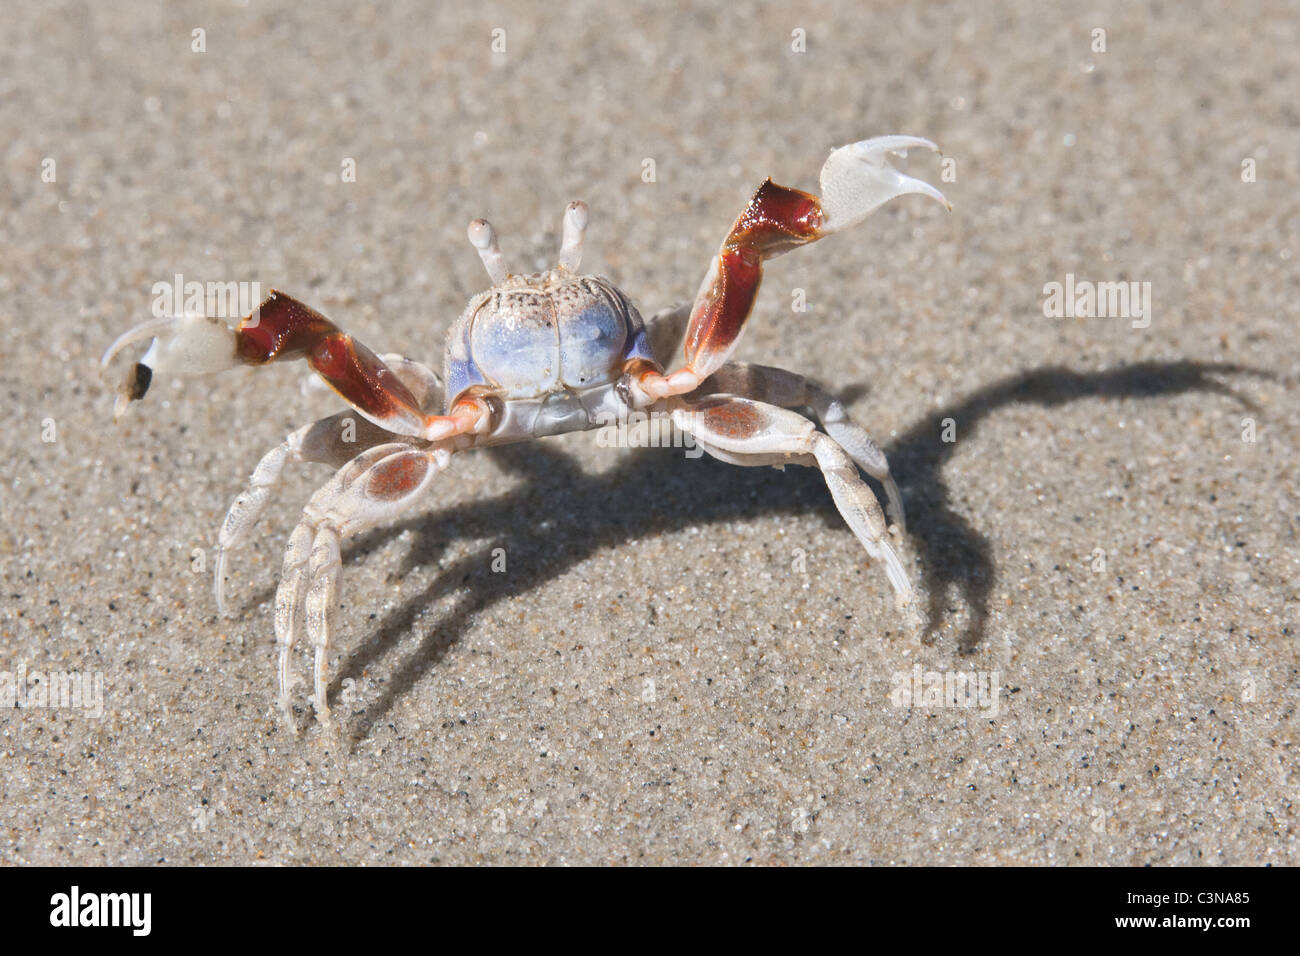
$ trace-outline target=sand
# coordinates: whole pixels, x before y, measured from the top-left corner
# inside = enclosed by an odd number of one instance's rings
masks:
[[[11,863],[1291,864],[1297,861],[1297,444],[1300,27],[1292,4],[1102,3],[1055,12],[1025,3],[733,4],[611,14],[604,5],[224,4],[17,5],[6,11],[0,54],[4,195],[0,305],[3,394],[0,667],[28,705],[0,715],[0,860]],[[459,458],[424,505],[347,543],[331,665],[341,739],[322,738],[299,684],[299,738],[276,715],[272,601],[287,535],[328,468],[293,469],[249,545],[232,556],[229,619],[216,616],[209,578],[218,523],[259,457],[293,428],[342,407],[296,364],[183,381],[166,378],[117,426],[99,356],[118,333],[149,317],[160,281],[245,282],[298,295],[371,346],[439,364],[445,332],[486,278],[463,230],[486,215],[521,272],[553,263],[564,203],[580,197],[592,208],[584,267],[612,278],[646,314],[690,300],[725,230],[763,177],[812,191],[829,148],[889,132],[931,137],[954,162],[913,154],[906,168],[942,187],[955,209],[907,196],[856,229],[773,262],[737,358],[798,369],[840,394],[887,450],[911,519],[902,552],[932,626],[911,631],[814,470],[742,469],[672,449],[606,448],[584,433]],[[1137,283],[1125,314],[1052,317],[1050,283]],[[89,679],[82,706],[41,706],[33,671]]]

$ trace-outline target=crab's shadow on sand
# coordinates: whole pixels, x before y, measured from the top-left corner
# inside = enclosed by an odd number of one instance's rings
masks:
[[[393,668],[393,677],[354,719],[354,742],[362,740],[446,653],[476,616],[504,599],[533,592],[603,549],[632,544],[651,535],[767,515],[819,514],[831,525],[843,524],[816,469],[739,468],[704,457],[685,463],[681,451],[650,449],[626,456],[614,470],[589,475],[551,442],[533,442],[487,451],[504,470],[525,479],[506,494],[363,533],[346,549],[345,564],[354,567],[366,554],[408,531],[413,539],[400,574],[439,563],[449,540],[477,539],[489,542],[442,569],[421,593],[404,595],[402,605],[364,628],[367,636],[334,676],[329,694],[336,700],[344,679],[357,679],[414,629],[422,633],[417,647]],[[1147,399],[1202,391],[1230,397],[1249,409],[1256,406],[1213,375],[1271,375],[1228,363],[1142,362],[1093,373],[1048,366],[1002,379],[921,420],[885,447],[907,503],[909,544],[920,557],[920,573],[929,598],[927,639],[933,641],[938,624],[956,613],[962,620],[955,647],[968,653],[983,641],[997,569],[989,540],[954,508],[943,467],[957,445],[941,440],[945,418],[954,420],[963,445],[977,441],[981,421],[1004,407],[1018,405],[1058,406],[1081,399]],[[679,581],[628,581],[626,605],[637,607],[635,595]],[[509,573],[492,573],[492,552],[504,548]],[[450,608],[435,610],[425,624],[426,611],[451,596]],[[684,565],[665,574],[690,576],[693,570]]]

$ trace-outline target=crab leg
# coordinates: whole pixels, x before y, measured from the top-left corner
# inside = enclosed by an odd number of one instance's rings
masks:
[[[885,489],[889,519],[905,533],[906,529],[902,498],[883,451],[866,430],[852,420],[839,400],[800,374],[783,369],[746,363],[728,362],[701,385],[700,394],[727,393],[749,398],[788,409],[808,408],[813,412],[825,431],[848,453],[858,467],[882,484]]]
[[[291,692],[293,677],[290,667],[290,656],[300,634],[302,601],[308,584],[308,568],[315,538],[322,520],[321,510],[343,497],[354,481],[372,465],[407,446],[396,444],[386,444],[369,449],[340,468],[328,482],[315,492],[303,512],[301,520],[291,535],[284,555],[282,572],[275,599],[274,624],[278,653],[279,702],[286,719],[292,725]]]
[[[340,542],[398,514],[418,500],[434,479],[449,463],[452,451],[439,445],[421,448],[395,443],[372,447],[342,468],[309,502],[286,550],[283,574],[276,594],[275,627],[277,641],[280,706],[292,726],[290,654],[298,638],[299,617],[305,617],[307,635],[314,650],[314,692],[312,700],[320,723],[327,731],[332,725],[327,699],[330,617],[337,600],[337,587],[341,567]]]
[[[345,411],[297,429],[262,458],[249,477],[245,488],[231,504],[220,528],[214,566],[214,595],[219,615],[225,615],[224,588],[228,553],[249,536],[276,488],[281,483],[286,465],[308,462],[318,462],[340,467],[364,450],[380,444],[391,443],[398,437],[366,421],[352,422],[353,441],[347,441],[348,423],[355,418],[355,412]]]
[[[931,141],[909,136],[888,136],[859,142],[832,151],[821,172],[821,198],[765,180],[734,224],[713,261],[694,302],[684,345],[686,366],[666,376],[653,370],[636,372],[630,391],[641,407],[653,400],[690,392],[725,363],[735,347],[753,306],[762,276],[762,262],[856,224],[888,200],[909,193],[923,194],[949,205],[942,195],[927,183],[905,176],[886,162],[890,154],[904,155],[908,148],[938,149]]]
[[[730,395],[714,395],[697,400],[675,400],[671,413],[675,425],[692,435],[705,451],[721,460],[747,466],[798,464],[819,467],[840,513],[872,558],[882,563],[900,606],[913,607],[914,595],[901,561],[892,547],[880,505],[868,486],[862,481],[849,454],[832,438],[816,429],[812,422],[795,412],[761,402]]]
[[[146,355],[131,369],[116,410],[119,414],[129,402],[143,398],[155,371],[191,374],[214,372],[242,365],[261,366],[280,359],[304,358],[315,372],[361,415],[391,433],[433,441],[457,434],[487,430],[491,419],[491,407],[479,397],[465,396],[445,415],[426,415],[419,400],[390,367],[366,346],[345,333],[324,316],[290,296],[275,291],[234,330],[218,319],[193,316],[153,321],[128,332],[111,345],[102,360],[105,365],[128,344],[146,337],[154,339]]]
[[[224,585],[228,551],[248,537],[282,477],[286,465],[310,462],[323,463],[338,469],[368,448],[394,441],[399,437],[350,411],[343,411],[296,430],[261,459],[249,477],[245,488],[231,504],[220,529],[214,567],[214,595],[219,614],[225,615]],[[442,392],[438,376],[422,364],[394,353],[382,357],[413,393],[423,408],[441,404]]]

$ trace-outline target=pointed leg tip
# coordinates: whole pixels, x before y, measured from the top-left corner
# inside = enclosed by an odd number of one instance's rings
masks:
[[[341,738],[340,728],[338,723],[333,718],[329,711],[317,712],[317,721],[319,728],[319,739],[321,743],[326,745],[338,742]]]
[[[919,607],[919,603],[912,599],[902,608],[905,622],[909,630],[918,633],[924,629],[925,625],[925,619]]]
[[[292,703],[290,699],[286,697],[281,697],[277,703],[282,725],[287,729],[294,738],[297,738],[300,734],[296,720],[293,713]]]
[[[225,551],[219,546],[216,553],[214,565],[213,586],[214,601],[218,617],[223,619],[229,617],[228,608],[225,598],[225,586],[226,570]]]
[[[322,702],[324,691],[309,695],[308,700],[313,708],[317,721],[323,732],[334,732],[336,728],[331,709],[327,704]]]

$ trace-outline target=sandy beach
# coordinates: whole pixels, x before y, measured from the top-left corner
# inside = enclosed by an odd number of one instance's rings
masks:
[[[1290,3],[1101,3],[1057,10],[1021,3],[709,4],[613,13],[603,4],[35,4],[8,9],[0,55],[2,153],[0,529],[0,735],[0,862],[15,864],[1295,864],[1297,856],[1300,401],[1300,281],[1300,18]],[[201,378],[157,377],[147,398],[114,424],[114,393],[129,360],[101,371],[103,350],[153,309],[159,284],[223,283],[296,295],[369,346],[441,366],[445,334],[487,277],[464,230],[486,216],[518,272],[554,264],[566,202],[589,204],[584,270],[609,277],[646,315],[691,301],[725,233],[764,177],[811,192],[830,148],[895,132],[933,139],[943,156],[912,152],[904,168],[943,189],[953,211],[916,195],[892,201],[859,227],[771,262],[736,358],[802,372],[840,397],[887,452],[909,514],[899,549],[927,623],[910,629],[886,578],[845,525],[816,469],[739,468],[680,448],[610,448],[583,432],[458,456],[420,507],[347,541],[329,667],[340,738],[322,737],[308,704],[309,649],[296,654],[299,737],[276,711],[274,595],[288,536],[328,467],[291,468],[251,541],[230,556],[229,617],[217,616],[210,578],[220,520],[261,456],[292,430],[345,407],[295,362]]]

